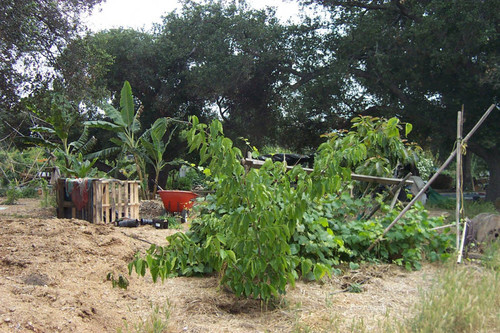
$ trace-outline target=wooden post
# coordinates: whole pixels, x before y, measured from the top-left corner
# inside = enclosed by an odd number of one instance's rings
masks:
[[[57,217],[60,218],[65,218],[65,208],[64,204],[65,188],[65,179],[61,178],[60,177],[57,181],[56,190],[57,210]]]
[[[457,122],[457,136],[456,143],[457,147],[456,168],[456,210],[455,214],[456,220],[456,249],[458,253],[460,246],[460,213],[462,205],[462,195],[461,197],[462,189],[462,139],[463,109],[462,105],[462,111],[458,111]]]
[[[470,221],[468,218],[466,218],[463,229],[463,232],[461,240],[460,247],[457,246],[459,254],[458,256],[457,263],[462,263],[464,245],[465,241],[466,232],[467,228],[467,224],[471,222]]]

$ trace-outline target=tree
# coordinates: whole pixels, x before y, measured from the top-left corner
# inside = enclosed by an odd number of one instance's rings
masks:
[[[284,42],[286,37],[284,28],[280,25],[273,12],[249,10],[243,4],[238,6],[234,4],[226,5],[216,2],[205,5],[200,5],[193,2],[186,2],[180,14],[174,13],[166,16],[158,36],[161,54],[167,58],[165,70],[176,67],[180,69],[178,80],[169,82],[177,85],[184,90],[189,101],[202,106],[205,113],[214,113],[222,119],[230,137],[236,138],[240,136],[249,138],[254,144],[259,145],[275,140],[273,128],[280,116],[277,106],[280,97],[275,89],[281,81],[288,81],[287,73],[279,69],[289,66],[287,62],[288,58]]]
[[[0,12],[2,24],[0,28],[0,92],[2,109],[13,103],[17,100],[17,89],[19,84],[25,85],[29,89],[34,82],[29,82],[26,71],[33,71],[36,76],[33,81],[40,81],[41,69],[45,62],[52,63],[57,55],[54,49],[61,50],[79,29],[79,14],[88,11],[103,0],[71,0],[57,1],[51,0],[47,1],[35,0],[5,0],[0,3]],[[21,64],[24,72],[17,70],[15,66]]]
[[[89,11],[103,0],[1,0],[0,5],[0,76],[0,134],[2,138],[16,130],[27,129],[26,120],[21,113],[22,109],[18,104],[20,97],[28,94],[36,89],[45,89],[48,82],[54,78],[52,67],[65,45],[81,31],[80,14]]]
[[[86,37],[78,43],[89,45],[88,50],[99,49],[114,60],[101,72],[102,78],[92,80],[106,86],[113,96],[117,96],[122,82],[127,79],[134,87],[135,95],[146,108],[142,119],[147,126],[159,117],[172,117],[186,119],[188,115],[196,115],[205,121],[216,116],[223,120],[229,136],[235,139],[242,136],[259,146],[278,140],[276,128],[282,119],[285,89],[293,85],[298,71],[293,68],[297,51],[292,52],[289,40],[293,32],[280,24],[272,11],[249,10],[243,2],[237,5],[214,2],[202,5],[187,0],[181,12],[168,14],[152,33],[127,29],[114,29]],[[72,56],[68,50],[68,58],[81,59],[86,57]],[[74,47],[76,53],[80,48]],[[174,137],[172,144],[176,145]]]
[[[362,93],[365,113],[388,116],[399,115],[406,121],[413,123],[420,131],[412,136],[424,144],[449,152],[456,136],[456,113],[465,104],[466,115],[465,132],[471,128],[492,102],[498,102],[500,82],[499,59],[500,41],[499,36],[500,2],[492,0],[478,1],[468,0],[446,1],[433,0],[421,1],[381,1],[315,0],[308,1],[328,7],[332,14],[332,28],[327,37],[331,42],[329,47],[333,56],[327,67],[327,73],[342,73],[346,81]],[[490,183],[486,199],[493,200],[500,196],[500,166],[498,159],[500,155],[499,113],[495,112],[471,140],[468,149],[484,159],[490,170]]]

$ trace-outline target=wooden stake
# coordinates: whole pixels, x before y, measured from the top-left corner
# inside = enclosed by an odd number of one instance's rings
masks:
[[[463,111],[460,111],[459,110],[457,118],[457,136],[456,143],[457,147],[456,168],[456,210],[455,214],[456,220],[456,250],[459,251],[460,245],[460,214],[462,203],[461,204],[462,180],[462,139],[463,117]],[[463,105],[461,109],[463,110]]]
[[[394,194],[394,198],[397,199],[397,195],[398,196],[401,189],[405,184],[408,179],[412,176],[412,173],[410,172],[403,178],[399,184],[398,184],[387,193],[382,200],[382,202],[384,202],[390,194],[396,192],[396,194]],[[366,217],[367,221],[368,220],[380,209],[381,205],[382,204],[377,204],[369,213]]]
[[[462,261],[464,245],[466,233],[467,228],[467,224],[471,222],[470,221],[468,218],[466,218],[463,229],[463,231],[460,245],[458,259],[457,258],[457,263],[461,263]]]

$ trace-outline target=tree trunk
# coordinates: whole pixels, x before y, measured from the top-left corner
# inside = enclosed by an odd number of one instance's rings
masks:
[[[495,202],[500,196],[500,150],[498,146],[493,147],[488,149],[474,143],[470,143],[469,146],[474,153],[483,159],[486,163],[488,167],[490,173],[488,186],[486,192],[486,201]]]
[[[471,152],[467,154],[463,155],[463,185],[464,191],[474,191],[474,185],[472,171],[472,157]]]
[[[490,174],[489,181],[486,194],[486,200],[488,201],[495,202],[500,196],[500,156],[500,152],[497,152],[497,155],[492,155],[485,159],[489,169]]]

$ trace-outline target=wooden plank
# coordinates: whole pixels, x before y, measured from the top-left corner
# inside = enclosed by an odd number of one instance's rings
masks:
[[[102,223],[103,223],[103,215],[102,202],[103,190],[102,188],[103,186],[100,180],[94,180],[92,186],[93,193],[92,194],[93,199],[92,216],[92,222],[97,224]]]
[[[112,182],[109,183],[110,189],[110,193],[108,193],[110,196],[109,201],[110,205],[110,209],[109,210],[110,215],[109,217],[111,221],[115,219],[116,215],[116,203],[115,199],[116,195],[116,187],[115,189],[116,184]]]
[[[400,183],[403,179],[384,177],[380,177],[364,175],[359,174],[351,173],[351,179],[360,181],[369,182],[374,182],[382,184],[392,185],[396,185]],[[264,161],[247,158],[241,161],[244,166],[248,166],[252,168],[260,168],[264,163]],[[313,169],[309,168],[303,168],[303,170],[309,173],[313,172]],[[404,184],[409,185],[413,184],[413,180],[406,180]],[[287,166],[287,169],[291,170],[294,166]]]

